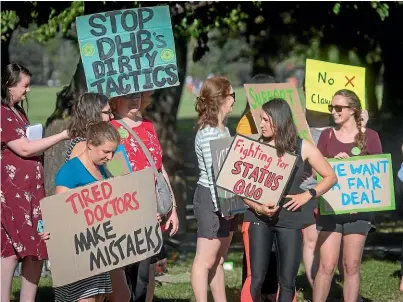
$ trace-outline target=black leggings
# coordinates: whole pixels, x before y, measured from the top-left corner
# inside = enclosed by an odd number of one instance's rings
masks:
[[[277,227],[270,227],[263,223],[252,223],[252,221],[244,232],[244,241],[247,259],[248,269],[248,275],[243,287],[241,298],[242,302],[256,301],[260,301],[261,290],[270,261],[270,254],[274,238],[276,237],[277,271],[279,286],[279,293],[278,302],[292,302],[295,294],[295,282],[302,256],[302,250],[303,244],[302,233],[300,229],[292,229]]]

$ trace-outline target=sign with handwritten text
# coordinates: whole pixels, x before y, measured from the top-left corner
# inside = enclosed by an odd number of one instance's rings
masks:
[[[237,134],[234,139],[230,149],[220,171],[216,182],[217,186],[247,199],[260,203],[264,203],[271,202],[277,205],[281,200],[285,189],[298,157],[290,153],[286,153],[281,157],[277,157],[277,150],[273,147],[259,142],[247,137]]]
[[[340,160],[334,159],[328,159],[338,178],[338,183],[331,189],[321,197],[320,212],[323,215],[362,212],[370,212],[391,210],[395,210],[395,203],[393,179],[392,163],[390,154],[383,154],[381,155],[358,156]]]
[[[102,93],[109,97],[111,97],[179,85],[175,48],[169,9],[169,6],[155,6],[157,7],[120,10],[77,17],[76,22],[80,51],[85,73],[88,91]]]
[[[362,109],[366,109],[365,94],[365,68],[353,66],[338,64],[315,60],[307,59],[306,62],[306,76],[305,80],[306,102],[306,108],[313,111],[328,113],[328,105],[330,105],[334,95],[338,90],[347,89],[355,92],[361,101]]]
[[[159,253],[162,245],[162,236],[160,226],[156,219],[157,205],[152,169],[146,169],[123,176],[120,176],[74,189],[61,194],[51,196],[41,200],[41,206],[45,231],[50,233],[50,239],[46,242],[49,256],[52,266],[52,273],[53,287],[61,286],[140,261]]]
[[[246,205],[240,197],[229,191],[216,187],[216,190],[219,202],[220,208],[220,212],[225,216],[232,216],[236,214],[242,213],[246,211],[248,207]],[[212,162],[214,175],[216,179],[227,155],[233,141],[234,137],[228,137],[230,138],[225,138],[213,140],[210,141],[210,146],[212,158]]]
[[[244,86],[252,115],[259,132],[261,135],[260,122],[260,114],[263,104],[274,98],[282,98],[289,104],[293,117],[294,122],[297,128],[299,137],[313,142],[313,140],[302,108],[297,89],[292,83],[269,83],[267,84],[245,84]]]

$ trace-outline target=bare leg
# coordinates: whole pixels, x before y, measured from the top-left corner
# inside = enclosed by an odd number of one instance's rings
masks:
[[[343,258],[344,272],[343,293],[345,302],[356,302],[359,296],[360,284],[360,269],[363,250],[366,238],[366,235],[360,234],[349,234],[343,236]]]
[[[43,262],[42,260],[34,260],[30,257],[25,257],[22,263],[21,286],[20,300],[28,302],[34,302],[36,297],[37,289],[41,274]]]
[[[149,283],[147,289],[147,291],[146,302],[152,302],[153,300],[154,293],[155,289],[155,264],[151,264],[150,266],[149,275]]]
[[[209,283],[214,300],[215,301],[226,301],[225,282],[223,264],[231,242],[233,234],[232,231],[228,237],[220,239],[221,241],[221,245],[218,256],[219,257],[219,261],[218,265],[214,268],[210,270],[209,275]]]
[[[318,236],[318,246],[320,250],[320,259],[319,268],[316,276],[314,280],[313,297],[313,302],[325,302],[327,299],[330,290],[331,282],[337,266],[339,255],[341,241],[342,237],[342,233],[332,232],[327,232],[321,231]]]
[[[123,268],[118,268],[109,272],[112,284],[112,294],[107,296],[109,296],[108,300],[112,302],[129,302],[130,300],[130,292],[126,279],[125,272]]]
[[[218,265],[220,258],[218,255],[221,247],[222,241],[219,239],[198,238],[197,241],[196,253],[192,268],[191,282],[196,301],[199,302],[207,302],[207,295],[209,274],[210,270],[215,270],[215,267]]]
[[[313,289],[313,281],[317,273],[319,264],[319,252],[317,248],[316,250],[316,245],[318,236],[318,232],[316,228],[316,224],[314,224],[309,226],[304,229],[303,242],[303,261],[308,281]]]
[[[11,286],[14,272],[16,268],[18,262],[18,258],[15,256],[9,256],[11,257],[1,258],[1,302],[9,302],[10,300],[11,290]]]

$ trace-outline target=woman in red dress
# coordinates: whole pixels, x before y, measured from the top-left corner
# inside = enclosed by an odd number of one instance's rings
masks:
[[[23,108],[19,105],[25,98],[30,89],[31,73],[23,66],[14,63],[7,65],[2,75],[1,86],[1,197],[1,302],[9,301],[12,278],[18,261],[22,261],[21,287],[20,300],[30,302],[35,300],[37,287],[40,277],[42,265],[42,260],[47,259],[46,245],[40,238],[37,232],[38,223],[41,219],[40,200],[45,196],[43,168],[41,163],[41,159],[38,155],[47,149],[63,140],[68,139],[67,131],[45,138],[33,141],[29,141],[26,136],[25,130],[29,123]]]

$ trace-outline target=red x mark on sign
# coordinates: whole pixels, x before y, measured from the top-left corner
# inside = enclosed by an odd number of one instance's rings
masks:
[[[353,88],[354,87],[355,87],[353,83],[354,82],[352,82],[355,77],[354,75],[350,80],[346,75],[345,77],[347,81],[347,83],[345,85],[346,88],[348,84],[351,84]]]

